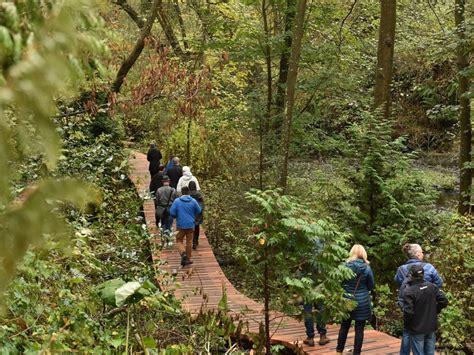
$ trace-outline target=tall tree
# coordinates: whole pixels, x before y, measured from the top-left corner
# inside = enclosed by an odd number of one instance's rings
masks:
[[[456,51],[458,74],[458,94],[460,110],[459,111],[460,137],[460,152],[459,156],[460,178],[460,189],[458,211],[461,214],[467,214],[471,212],[470,207],[472,183],[472,168],[469,166],[472,162],[472,136],[471,113],[470,100],[468,95],[470,86],[469,77],[466,73],[469,65],[467,50],[467,43],[465,33],[465,0],[455,0],[455,23],[458,36],[458,43]]]
[[[265,36],[264,51],[267,73],[267,92],[266,111],[264,116],[260,115],[259,128],[260,149],[259,156],[259,189],[263,191],[263,179],[264,157],[264,131],[268,130],[271,117],[271,113],[273,97],[272,78],[272,63],[270,41],[270,35],[267,12],[267,4],[266,0],[262,0],[262,4],[261,7],[263,24]]]
[[[284,41],[280,57],[278,80],[277,81],[277,89],[275,101],[276,113],[274,125],[274,129],[276,130],[278,136],[281,131],[282,118],[283,118],[285,111],[288,75],[289,67],[289,63],[292,44],[292,30],[294,25],[296,9],[296,0],[286,0],[286,7]]]
[[[188,50],[189,48],[187,37],[186,29],[185,25],[180,6],[178,0],[174,0],[173,4],[178,21],[181,33],[182,40],[185,50]]]
[[[287,84],[287,95],[285,117],[283,124],[282,141],[282,153],[283,157],[280,172],[280,186],[285,190],[287,186],[288,165],[290,145],[293,113],[295,98],[297,75],[299,60],[300,56],[302,39],[304,32],[304,27],[306,7],[306,0],[298,0],[296,11],[295,24],[292,39],[291,53],[289,65]]]
[[[380,22],[378,44],[377,60],[374,106],[376,109],[383,104],[383,109],[384,117],[387,119],[390,113],[391,95],[390,96],[393,65],[394,48],[395,40],[396,16],[396,0],[380,0],[381,8]]]
[[[145,21],[144,20],[136,10],[129,4],[128,4],[127,0],[118,0],[111,2],[121,7],[129,16],[136,24],[140,30],[145,25]]]
[[[119,69],[115,80],[112,85],[112,92],[116,93],[120,92],[121,87],[128,73],[135,63],[138,58],[142,52],[144,48],[146,39],[150,34],[155,20],[158,14],[158,10],[160,3],[161,5],[162,0],[154,0],[148,17],[145,24],[141,29],[140,35],[132,51],[129,55],[124,61]]]
[[[166,38],[176,55],[180,57],[184,57],[184,53],[181,47],[168,16],[168,8],[164,7],[161,0],[158,5],[158,14],[157,18],[164,32]]]

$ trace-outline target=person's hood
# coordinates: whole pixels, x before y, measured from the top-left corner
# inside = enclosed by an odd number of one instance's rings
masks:
[[[180,197],[180,200],[184,202],[189,202],[193,200],[194,199],[190,196],[188,195],[184,195]]]
[[[368,266],[362,259],[356,259],[358,260],[350,261],[347,265],[352,271],[358,275],[359,275],[365,272]]]
[[[408,260],[407,260],[406,264],[408,265],[412,264],[421,263],[422,261],[423,260],[415,259],[410,259]]]
[[[184,180],[186,181],[190,181],[192,179],[193,175],[190,171],[184,171],[184,168],[183,171],[183,175],[182,175]]]
[[[189,166],[185,166],[182,168],[184,174],[186,172],[191,172],[191,170]]]

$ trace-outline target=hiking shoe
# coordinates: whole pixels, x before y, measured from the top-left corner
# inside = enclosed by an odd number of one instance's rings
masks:
[[[309,346],[315,346],[314,338],[312,338],[308,337],[307,339],[303,340],[303,343]]]
[[[184,254],[181,254],[181,266],[183,267],[187,264],[188,260],[186,253],[182,253]]]
[[[197,245],[196,244],[192,246],[192,249],[195,250],[197,249]]]
[[[325,334],[321,334],[320,337],[319,341],[318,342],[319,345],[325,345],[329,343],[330,341],[330,340]]]

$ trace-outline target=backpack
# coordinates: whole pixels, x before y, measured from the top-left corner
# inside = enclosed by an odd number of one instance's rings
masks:
[[[402,266],[400,269],[401,274],[402,272],[403,279],[402,283],[400,286],[398,298],[397,303],[399,307],[403,310],[404,298],[405,289],[408,287],[408,283],[412,280],[412,278],[410,274],[410,270],[413,265],[421,265],[423,269],[426,264],[426,263],[422,262],[420,263],[415,263],[410,265],[406,268],[406,272]]]
[[[166,205],[157,204],[156,208],[155,209],[155,214],[156,218],[162,218],[165,213],[169,214],[170,204],[171,198],[173,194],[175,191],[175,189],[171,187],[171,188],[168,199]],[[158,195],[158,193],[155,194]]]

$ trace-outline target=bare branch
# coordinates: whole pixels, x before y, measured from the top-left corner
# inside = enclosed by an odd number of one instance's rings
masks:
[[[143,19],[129,3],[125,0],[116,0],[111,2],[116,5],[117,5],[123,9],[136,24],[140,30],[144,27],[145,23]]]
[[[342,43],[343,41],[342,31],[345,23],[352,13],[356,5],[358,0],[354,0],[349,11],[342,21],[339,29],[338,39],[339,37],[338,46],[338,52],[340,52]]]
[[[150,35],[153,24],[157,16],[158,12],[158,8],[161,6],[162,0],[154,0],[153,4],[146,22],[144,26],[141,31],[140,36],[137,41],[134,48],[130,54],[125,60],[122,64],[118,72],[115,80],[112,86],[112,92],[118,93],[129,71],[135,63],[138,58],[143,50],[145,45],[145,39]]]
[[[444,35],[445,34],[446,34],[444,27],[434,7],[435,4],[432,4],[430,0],[427,0],[428,5],[430,9],[434,15]]]

